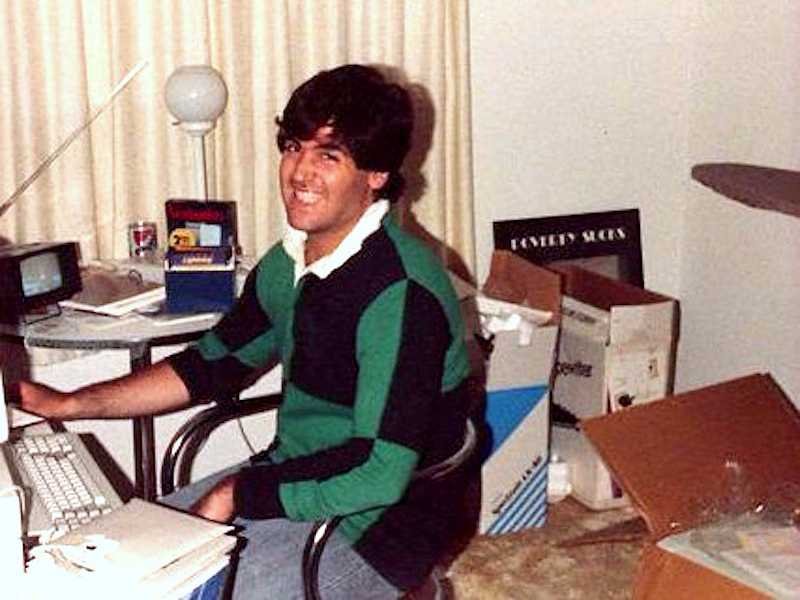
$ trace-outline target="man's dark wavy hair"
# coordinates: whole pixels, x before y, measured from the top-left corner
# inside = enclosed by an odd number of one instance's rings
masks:
[[[404,179],[399,171],[410,147],[413,124],[413,109],[409,93],[399,85],[388,82],[378,70],[368,66],[351,64],[320,72],[297,88],[290,98],[281,116],[276,119],[278,125],[277,144],[281,153],[290,140],[310,140],[319,128],[328,125],[333,126],[333,139],[347,148],[359,169],[390,173],[387,181],[376,196],[394,201],[400,197],[404,188]]]

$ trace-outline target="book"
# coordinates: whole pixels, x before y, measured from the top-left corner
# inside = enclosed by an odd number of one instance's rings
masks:
[[[160,504],[133,498],[125,505],[69,532],[51,543],[32,548],[28,569],[31,580],[42,587],[42,592],[68,591],[81,596],[60,593],[60,597],[104,597],[109,594],[116,598],[166,598],[184,582],[197,582],[198,576],[207,577],[226,565],[237,540],[230,525],[219,524]]]
[[[221,317],[221,313],[217,312],[177,313],[171,313],[166,310],[166,306],[162,306],[159,311],[152,313],[137,315],[142,319],[146,319],[148,323],[157,327],[166,327],[197,322],[206,322],[209,328],[215,324]]]

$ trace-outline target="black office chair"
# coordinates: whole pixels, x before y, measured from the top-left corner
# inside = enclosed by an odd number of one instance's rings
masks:
[[[176,489],[190,483],[192,462],[209,436],[216,428],[230,420],[274,409],[280,404],[281,394],[274,394],[253,398],[231,404],[218,404],[197,413],[178,429],[166,448],[161,465],[161,493],[167,495]],[[320,560],[326,544],[343,517],[338,516],[316,522],[308,535],[304,549],[302,569],[305,600],[319,600],[318,575]],[[464,465],[473,454],[477,445],[477,433],[472,422],[468,420],[462,445],[455,453],[445,460],[414,473],[413,480],[433,480],[443,477]],[[437,568],[418,591],[408,594],[413,598],[429,598],[438,600],[447,597],[447,587],[444,576]]]

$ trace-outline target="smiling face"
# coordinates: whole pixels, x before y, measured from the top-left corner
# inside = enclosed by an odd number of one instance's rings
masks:
[[[374,200],[374,192],[382,187],[388,177],[387,173],[359,169],[349,151],[332,137],[333,127],[327,126],[318,129],[310,140],[289,139],[283,146],[280,164],[281,191],[288,221],[291,226],[307,233],[306,250],[306,264],[311,263],[334,250],[355,225],[363,213]]]

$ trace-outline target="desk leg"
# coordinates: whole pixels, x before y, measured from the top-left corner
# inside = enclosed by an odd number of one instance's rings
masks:
[[[135,492],[138,497],[150,501],[155,500],[157,495],[156,482],[155,445],[154,420],[152,416],[145,416],[133,418],[133,431],[135,482]],[[132,372],[150,365],[151,361],[151,353],[149,345],[143,344],[130,349],[130,363]]]

